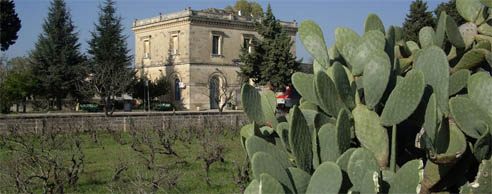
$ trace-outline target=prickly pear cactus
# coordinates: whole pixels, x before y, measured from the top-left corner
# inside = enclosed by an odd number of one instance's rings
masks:
[[[299,28],[299,35],[302,43],[314,59],[314,74],[296,72],[292,76],[292,84],[302,97],[299,105],[291,108],[286,116],[278,116],[273,92],[260,93],[252,86],[246,85],[242,87],[241,102],[251,123],[241,128],[241,142],[250,160],[253,178],[244,193],[458,193],[491,193],[492,119],[492,53],[491,0],[456,0],[456,7],[467,23],[460,26],[445,12],[441,12],[436,28],[426,27],[420,30],[418,43],[401,39],[401,28],[390,26],[387,30],[378,15],[370,14],[366,19],[362,36],[347,27],[335,28],[335,44],[328,47],[320,27],[313,21],[304,21]]]

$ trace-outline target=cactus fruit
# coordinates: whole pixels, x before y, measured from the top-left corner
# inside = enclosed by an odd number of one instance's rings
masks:
[[[369,110],[366,106],[359,104],[353,111],[352,113],[354,117],[355,127],[355,135],[362,145],[364,147],[371,151],[375,156],[377,160],[380,167],[385,167],[388,165],[389,147],[389,142],[388,135],[386,130],[380,123],[380,119],[376,112]]]
[[[366,62],[364,68],[363,84],[366,104],[370,109],[374,109],[378,104],[384,93],[389,80],[391,68],[391,62],[389,57],[384,51],[380,50],[376,50],[369,54],[369,58]]]
[[[420,185],[423,178],[423,160],[413,160],[404,164],[396,173],[394,177],[390,186],[389,193],[420,193],[421,185]]]
[[[452,96],[461,91],[462,89],[466,87],[467,83],[471,73],[470,71],[466,69],[462,69],[452,74],[449,79],[449,96]]]
[[[325,68],[328,68],[330,65],[330,60],[321,28],[314,22],[310,20],[307,20],[302,22],[299,28],[299,36],[302,43],[308,51],[314,58],[318,62]]]
[[[449,64],[446,55],[443,50],[436,46],[432,46],[424,49],[423,48],[421,53],[416,60],[414,64],[415,69],[421,70],[424,73],[425,83],[431,86],[433,90],[436,94],[436,98],[439,109],[443,112],[448,112],[449,84]]]
[[[375,14],[369,14],[366,18],[364,26],[364,32],[368,32],[373,30],[380,31],[383,33],[385,33],[385,31],[383,23],[379,17]]]
[[[340,189],[342,182],[342,173],[340,168],[333,162],[328,161],[321,164],[316,170],[313,174],[310,181],[305,194],[331,193],[338,193]]]
[[[381,118],[381,123],[385,126],[391,126],[400,123],[411,115],[417,107],[420,102],[425,89],[424,74],[419,70],[414,69],[407,73],[406,77],[397,83],[395,89],[391,93],[387,101],[382,113]]]

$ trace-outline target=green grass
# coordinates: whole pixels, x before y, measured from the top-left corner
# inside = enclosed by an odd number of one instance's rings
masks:
[[[210,174],[211,186],[206,184],[204,167],[206,163],[196,158],[204,151],[198,139],[194,139],[190,144],[176,141],[174,148],[179,157],[168,155],[158,155],[156,158],[156,164],[170,169],[169,174],[178,176],[177,185],[170,188],[164,185],[159,189],[159,193],[235,193],[239,192],[239,188],[234,182],[233,175],[237,175],[237,170],[233,161],[244,167],[246,154],[243,150],[239,139],[239,135],[233,133],[213,137],[217,142],[225,147],[224,154],[224,162],[217,162],[211,165]],[[89,134],[82,135],[83,143],[82,145],[85,156],[84,168],[77,185],[76,189],[69,188],[67,191],[71,193],[108,193],[112,191],[120,193],[134,193],[143,188],[151,187],[147,185],[140,185],[136,180],[137,174],[143,175],[154,175],[158,173],[157,170],[148,170],[145,166],[144,160],[139,155],[139,154],[131,149],[130,144],[121,145],[114,140],[110,134],[99,132],[99,142],[95,143]],[[121,174],[121,178],[117,181],[111,181],[116,167],[121,164],[127,164],[129,168]],[[0,147],[0,165],[4,164],[2,161],[10,160],[11,156],[5,147]],[[13,185],[0,185],[0,193],[8,193],[13,191]],[[122,140],[130,141],[130,137],[125,133]],[[0,170],[7,168],[9,166],[1,166]],[[145,176],[143,183],[148,183]],[[186,164],[178,163],[186,160]]]

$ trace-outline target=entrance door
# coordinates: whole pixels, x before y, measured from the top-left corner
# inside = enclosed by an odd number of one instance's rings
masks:
[[[220,83],[219,80],[217,76],[215,76],[211,78],[210,83],[210,109],[218,109],[218,106],[217,101],[221,101],[217,99],[221,98],[220,97],[220,93],[219,86]]]

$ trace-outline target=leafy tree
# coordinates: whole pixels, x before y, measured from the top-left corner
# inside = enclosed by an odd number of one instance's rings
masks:
[[[254,39],[252,42],[253,51],[249,53],[248,48],[242,48],[240,56],[241,63],[239,75],[246,81],[250,78],[257,84],[264,85],[270,85],[274,91],[283,91],[285,87],[291,85],[291,75],[300,68],[300,62],[296,61],[296,57],[292,55],[290,51],[293,44],[288,33],[283,30],[279,22],[275,17],[272,12],[270,5],[268,5],[267,12],[260,24],[256,22],[256,29],[262,39]]]
[[[24,106],[23,110],[25,113],[25,107],[27,98],[32,96],[35,92],[37,88],[37,82],[33,79],[29,65],[29,63],[27,59],[23,57],[17,57],[12,59],[7,62],[9,67],[2,80],[0,86],[0,98],[2,102],[2,105],[0,105],[4,110],[1,112],[9,112],[4,109],[7,109],[14,103],[20,104],[21,102]]]
[[[78,35],[75,30],[71,17],[64,0],[53,0],[50,6],[48,16],[45,20],[42,27],[43,31],[40,35],[34,49],[30,54],[30,58],[32,65],[34,78],[40,85],[41,89],[39,94],[51,100],[55,100],[58,110],[62,110],[62,100],[69,95],[78,99],[81,95],[75,86],[86,76],[81,73],[85,63],[86,57],[79,52],[80,46],[78,42]]]
[[[0,0],[0,40],[1,46],[0,50],[2,51],[6,51],[9,47],[9,46],[14,44],[18,37],[17,34],[21,27],[21,22],[16,12],[15,11],[15,3],[11,0]]]
[[[411,3],[410,8],[410,13],[406,15],[406,18],[404,23],[403,24],[403,39],[405,40],[418,42],[418,34],[421,28],[428,26],[434,27],[434,19],[432,13],[433,12],[427,11],[428,7],[426,2],[424,2],[421,0],[416,0]]]
[[[100,6],[99,19],[97,24],[95,24],[95,31],[92,32],[92,37],[89,41],[90,67],[89,70],[90,76],[85,86],[85,90],[96,95],[101,98],[101,102],[104,106],[105,115],[112,115],[114,111],[114,97],[130,92],[135,81],[135,72],[131,66],[132,56],[128,54],[129,50],[126,41],[127,37],[123,35],[123,26],[121,23],[122,18],[116,15],[115,2],[111,0],[105,0],[104,6]]]
[[[242,11],[241,12],[243,16],[248,16],[252,15],[256,17],[260,17],[263,16],[263,10],[260,4],[256,2],[249,2],[246,0],[237,0],[234,6],[229,5],[225,7],[226,12],[227,11],[234,12]]]
[[[147,100],[147,94],[151,100],[152,100],[158,97],[168,94],[170,90],[170,83],[167,78],[168,77],[162,76],[155,80],[151,81],[146,79],[147,77],[145,74],[138,78],[136,84],[134,85],[133,94],[132,96],[135,98],[141,99],[145,104]]]
[[[438,5],[434,11],[434,13],[437,17],[437,20],[440,15],[442,11],[445,11],[447,15],[452,17],[457,24],[460,25],[466,23],[466,20],[463,18],[461,16],[458,12],[456,8],[456,0],[451,0],[447,2],[443,2]]]

